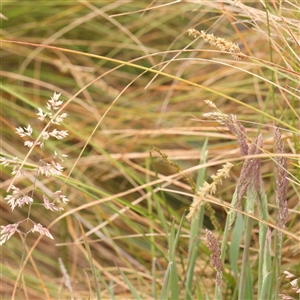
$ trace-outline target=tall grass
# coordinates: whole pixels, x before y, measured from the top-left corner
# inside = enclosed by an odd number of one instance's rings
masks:
[[[2,2],[1,61],[1,245],[1,299],[278,299],[298,299],[300,270],[299,257],[299,199],[300,195],[299,114],[299,9],[296,1],[254,2],[219,1],[157,2],[100,2],[83,0],[60,2]]]

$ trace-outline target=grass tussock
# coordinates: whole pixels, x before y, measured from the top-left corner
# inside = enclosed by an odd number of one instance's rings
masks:
[[[1,222],[0,226],[2,299],[298,299],[300,271],[299,256],[300,143],[299,50],[299,17],[297,1],[249,2],[186,1],[165,3],[136,1],[130,2],[103,2],[91,1],[41,2],[37,5],[25,2],[2,2],[1,59]]]

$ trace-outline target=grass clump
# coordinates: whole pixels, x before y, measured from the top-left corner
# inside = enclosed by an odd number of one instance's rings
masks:
[[[2,4],[1,138],[1,264],[2,298],[17,299],[296,299],[299,292],[299,187],[300,183],[299,150],[299,59],[297,38],[299,21],[297,2],[188,2],[150,3],[135,1],[129,3],[84,1],[55,3],[50,1],[34,5],[26,2],[6,2]]]

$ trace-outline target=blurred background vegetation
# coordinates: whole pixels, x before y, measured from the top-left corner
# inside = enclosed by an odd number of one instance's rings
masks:
[[[241,159],[236,139],[223,125],[202,118],[202,114],[211,110],[203,100],[208,99],[214,102],[222,113],[235,114],[247,129],[250,140],[263,132],[265,154],[273,150],[272,127],[278,120],[290,157],[288,169],[294,181],[289,185],[288,200],[290,211],[288,230],[299,235],[299,165],[295,157],[299,152],[299,46],[299,8],[296,1],[287,2],[275,1],[267,6],[261,1],[243,2],[223,1],[2,1],[1,39],[21,42],[17,44],[1,41],[1,156],[23,159],[29,150],[23,146],[24,141],[15,134],[15,127],[32,125],[35,138],[43,127],[36,117],[37,107],[43,108],[54,92],[62,93],[61,99],[66,101],[75,95],[65,109],[69,116],[62,127],[70,132],[64,141],[49,141],[43,151],[37,148],[28,159],[25,166],[29,170],[55,151],[69,155],[64,164],[65,176],[58,178],[39,178],[30,215],[31,219],[46,226],[58,218],[59,213],[46,211],[42,206],[42,193],[61,189],[70,201],[65,209],[66,216],[56,221],[50,230],[55,240],[42,237],[26,265],[20,283],[20,299],[70,299],[71,293],[75,299],[95,298],[93,279],[79,223],[81,223],[87,236],[96,267],[104,281],[100,283],[103,297],[110,297],[106,283],[114,290],[115,297],[129,300],[132,296],[118,269],[123,270],[139,292],[142,299],[155,299],[152,281],[160,290],[168,262],[169,241],[167,237],[173,220],[176,227],[192,201],[191,197],[160,191],[161,187],[192,193],[190,188],[171,166],[164,162],[152,146],[157,147],[184,170],[195,167],[189,174],[196,182],[198,162],[205,157],[202,148],[208,138],[206,180],[228,160],[235,164],[230,177],[220,186],[216,197],[229,204],[240,172]],[[20,269],[21,259],[36,241],[38,233],[28,235],[24,249],[21,237],[15,234],[1,249],[2,256],[1,263],[2,299],[10,298]],[[213,48],[202,39],[195,40],[186,33],[189,28],[203,30],[238,44],[246,57],[241,61],[234,61],[232,57]],[[202,235],[194,275],[195,285],[211,295],[214,288],[214,271],[209,262],[209,252]],[[4,199],[11,180],[11,168],[1,168],[1,225],[17,222],[27,217],[27,206],[11,211]],[[184,284],[188,253],[189,222],[184,220],[176,253],[180,284]],[[299,242],[287,237],[284,246],[283,269],[299,274]],[[266,157],[262,162],[262,173],[270,205],[274,205],[274,184],[272,159]],[[224,299],[231,299],[235,289],[235,279],[228,265],[224,273]],[[63,275],[59,265],[60,256],[70,276],[73,294],[64,285]],[[33,185],[32,175],[15,183],[27,193]],[[221,206],[213,206],[218,220],[223,227],[227,213]],[[254,230],[251,261],[255,263],[258,241]],[[207,214],[203,226],[215,231]],[[289,283],[282,280],[282,291],[289,290]],[[162,70],[165,74],[156,74],[149,69]],[[121,62],[131,62],[136,65],[121,65]],[[272,115],[273,120],[258,111]],[[221,233],[216,232],[216,236],[221,242]]]

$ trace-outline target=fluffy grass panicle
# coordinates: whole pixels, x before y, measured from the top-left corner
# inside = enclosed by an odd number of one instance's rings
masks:
[[[12,211],[17,207],[21,208],[28,204],[28,218],[15,223],[1,226],[1,231],[0,246],[7,241],[17,232],[22,235],[26,236],[31,232],[37,232],[50,238],[54,239],[51,233],[42,224],[38,223],[30,218],[30,212],[33,204],[37,204],[37,200],[34,200],[35,195],[38,191],[36,187],[36,183],[39,177],[43,176],[48,177],[62,175],[64,167],[60,164],[67,155],[59,155],[55,150],[53,155],[45,159],[40,159],[37,167],[30,171],[23,168],[20,160],[16,156],[13,160],[5,157],[0,157],[1,164],[6,167],[12,165],[13,169],[12,174],[16,179],[20,180],[29,176],[32,171],[34,174],[34,179],[33,188],[25,193],[15,185],[11,185],[12,193],[7,195],[4,200],[6,200]],[[30,148],[37,146],[44,150],[46,141],[51,138],[61,140],[68,136],[67,130],[58,130],[57,128],[64,120],[68,115],[63,113],[56,116],[56,111],[61,108],[63,101],[59,99],[61,94],[55,93],[47,103],[45,111],[38,107],[37,119],[42,122],[47,121],[50,123],[46,131],[42,131],[41,141],[34,139],[34,131],[30,124],[26,127],[20,127],[16,128],[17,135],[26,139],[23,146]],[[65,204],[69,201],[60,189],[47,196],[43,191],[43,205],[45,209],[52,211],[61,211],[65,209],[60,204]],[[31,228],[24,232],[18,227],[25,221],[27,225],[31,223]]]
[[[294,293],[299,295],[300,293],[299,278],[298,278],[293,274],[288,271],[284,271],[283,273],[284,273],[286,279],[293,279],[290,282],[291,289]],[[293,297],[285,294],[279,294],[280,299],[285,300],[290,300],[297,299]]]
[[[284,156],[276,156],[274,159],[274,171],[275,181],[276,193],[275,202],[278,209],[278,225],[280,228],[284,228],[287,219],[288,211],[286,194],[287,196],[288,187],[287,158]],[[275,127],[273,134],[274,137],[275,153],[281,154],[280,153],[285,154],[284,146],[279,129]]]
[[[196,217],[197,217],[199,211],[202,205],[206,202],[205,200],[208,195],[211,195],[215,193],[217,189],[217,184],[222,184],[222,180],[225,178],[229,177],[229,173],[231,169],[234,165],[228,162],[222,167],[222,168],[218,170],[216,175],[212,175],[211,177],[213,180],[210,184],[205,181],[202,186],[197,193],[195,198],[189,209],[189,214],[187,215],[187,219],[190,220]]]
[[[215,268],[217,272],[216,281],[217,284],[220,288],[222,281],[222,277],[224,268],[221,259],[221,250],[217,240],[214,236],[212,232],[206,229],[206,238],[208,242],[208,247],[211,253],[210,257],[211,261],[211,265]]]
[[[211,46],[215,46],[216,47],[223,52],[227,52],[232,54],[232,57],[236,60],[240,60],[244,57],[238,45],[234,43],[223,38],[217,37],[213,35],[215,34],[208,34],[204,31],[202,29],[199,33],[199,31],[195,29],[188,29],[188,34],[193,36],[195,38],[199,37],[203,38],[205,42],[208,42]]]

